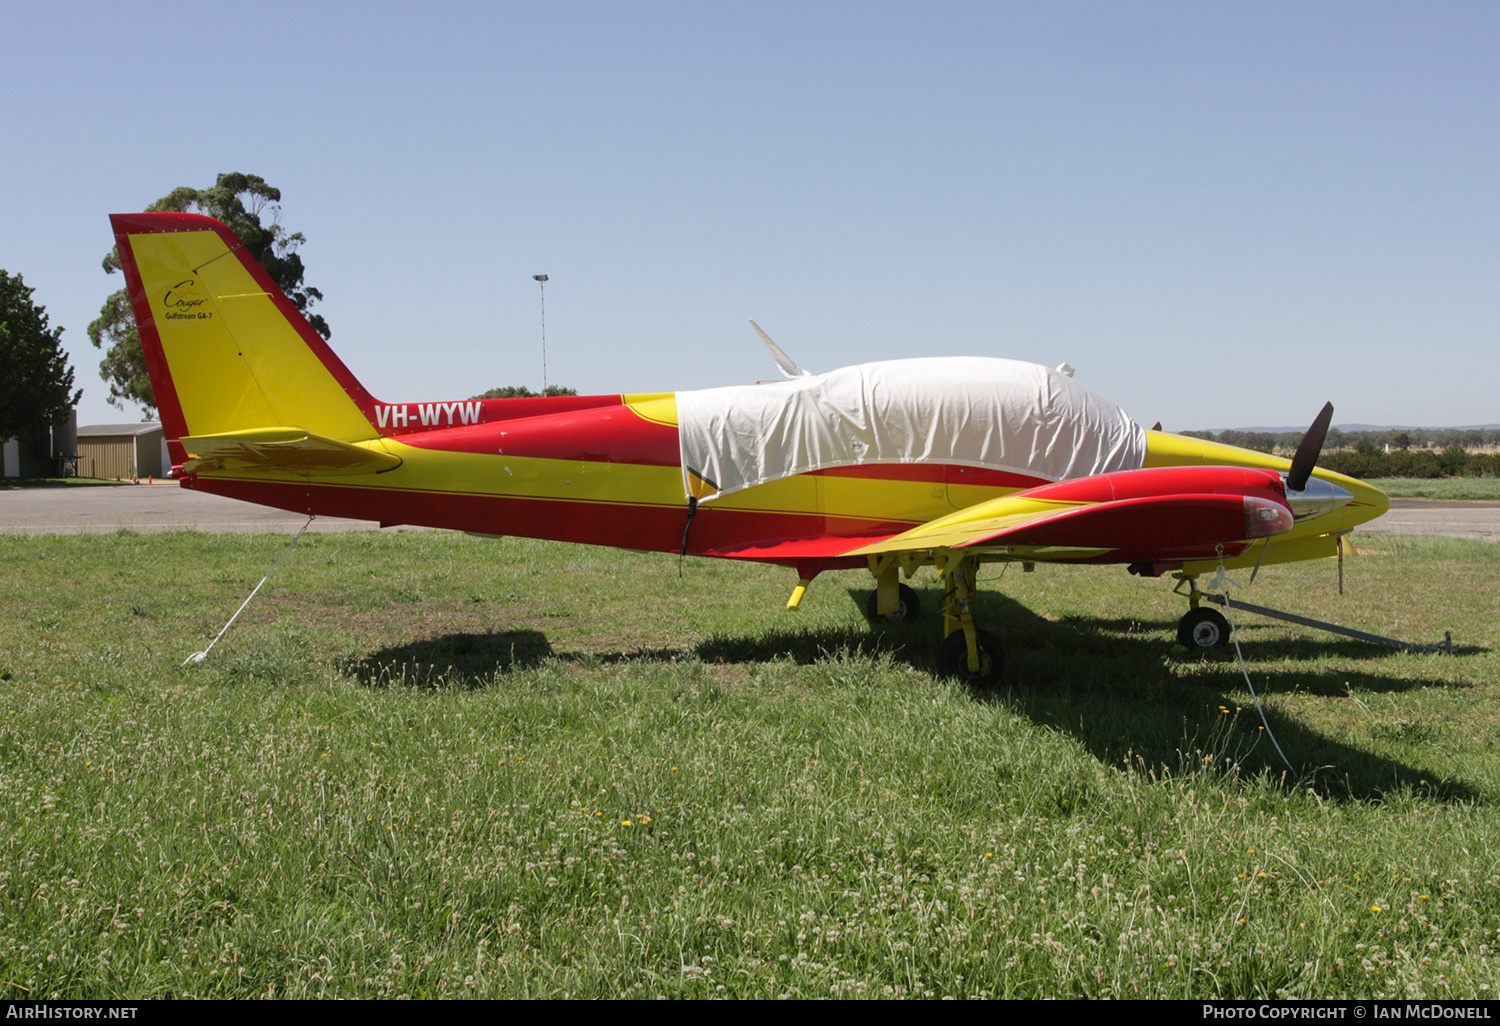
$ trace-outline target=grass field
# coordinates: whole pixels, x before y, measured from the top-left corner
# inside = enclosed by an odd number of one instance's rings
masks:
[[[1422,479],[1416,478],[1373,478],[1366,482],[1384,491],[1391,498],[1424,498],[1454,500],[1477,500],[1500,501],[1500,478],[1487,477],[1468,477],[1462,478]]]
[[[183,534],[0,538],[0,800],[0,984],[6,997],[779,996],[1485,997],[1500,987],[1500,870],[1495,852],[1500,773],[1495,601],[1500,546],[1452,541],[1371,540],[1346,566],[1347,595],[1337,596],[1332,563],[1268,569],[1245,598],[1423,642],[1453,630],[1459,656],[1412,656],[1246,618],[1240,634],[1252,678],[1295,773],[1272,750],[1232,654],[1191,655],[1171,642],[1181,600],[1116,568],[988,572],[979,613],[1010,646],[1006,686],[979,697],[933,676],[934,622],[873,630],[861,619],[865,582],[853,574],[820,577],[798,615],[783,610],[791,572],[676,559],[522,541],[361,532],[307,536],[206,663],[186,667],[282,551],[285,537]],[[932,610],[941,587],[927,574],[912,582]]]

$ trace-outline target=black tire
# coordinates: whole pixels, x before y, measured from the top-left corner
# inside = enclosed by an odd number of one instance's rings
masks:
[[[959,680],[975,688],[988,688],[997,684],[1003,673],[1005,664],[1004,651],[995,637],[982,629],[975,632],[980,659],[980,669],[972,673],[968,668],[968,652],[964,633],[960,630],[948,636],[941,644],[938,656],[939,669],[941,673]]]
[[[898,585],[899,605],[897,612],[882,615],[878,613],[878,591],[872,591],[868,596],[866,608],[867,617],[873,622],[886,622],[893,623],[918,621],[921,614],[921,605],[917,593],[909,586],[902,584]]]
[[[1177,639],[1179,643],[1190,650],[1201,651],[1224,646],[1229,642],[1231,633],[1229,624],[1225,617],[1215,610],[1206,608],[1192,609],[1182,617],[1178,624]]]

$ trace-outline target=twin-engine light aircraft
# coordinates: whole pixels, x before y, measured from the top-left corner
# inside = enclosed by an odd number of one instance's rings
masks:
[[[772,345],[786,381],[675,393],[398,403],[376,401],[223,224],[199,215],[159,213],[111,216],[161,420],[184,487],[303,513],[772,563],[796,570],[792,609],[823,570],[863,568],[875,577],[868,615],[898,620],[919,615],[918,594],[898,579],[931,564],[944,580],[942,669],[977,684],[993,683],[1004,667],[1001,645],[973,622],[972,597],[980,564],[1005,561],[1126,564],[1133,573],[1187,580],[1190,608],[1178,627],[1183,644],[1209,647],[1227,640],[1228,625],[1217,612],[1200,606],[1196,578],[1206,572],[1336,555],[1341,537],[1389,508],[1384,494],[1358,481],[1314,467],[1333,409],[1326,406],[1291,460],[1138,427],[1119,407],[1057,370],[998,358],[928,358],[866,364],[817,375],[803,373]]]

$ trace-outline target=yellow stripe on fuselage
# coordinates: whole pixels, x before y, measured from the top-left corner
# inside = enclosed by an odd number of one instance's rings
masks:
[[[327,487],[379,488],[405,492],[587,502],[635,506],[685,507],[680,468],[637,464],[563,460],[444,451],[403,444],[394,437],[362,444],[401,458],[401,467],[382,474],[364,474],[317,481]],[[847,529],[874,522],[917,525],[952,512],[939,484],[800,474],[710,501],[706,508],[751,512],[821,515],[832,521],[848,521]],[[300,483],[308,478],[286,471],[227,472],[205,468],[198,473],[206,479]],[[831,526],[830,531],[844,530],[846,526]]]

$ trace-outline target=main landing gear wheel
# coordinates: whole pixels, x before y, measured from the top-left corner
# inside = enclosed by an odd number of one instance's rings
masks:
[[[867,600],[866,611],[868,619],[876,622],[883,621],[893,623],[915,621],[920,618],[921,606],[917,593],[909,586],[902,584],[898,586],[899,596],[899,606],[896,612],[882,615],[878,613],[878,591],[872,591]]]
[[[960,630],[949,635],[941,644],[938,654],[938,666],[941,673],[959,680],[975,688],[988,688],[997,684],[1004,670],[1004,653],[997,639],[986,631],[976,630],[976,642],[979,652],[979,669],[971,672],[968,667],[968,652],[964,632]]]
[[[1215,610],[1206,608],[1196,608],[1188,611],[1178,623],[1177,639],[1180,644],[1191,650],[1205,650],[1226,645],[1230,638],[1230,627],[1225,617]]]

